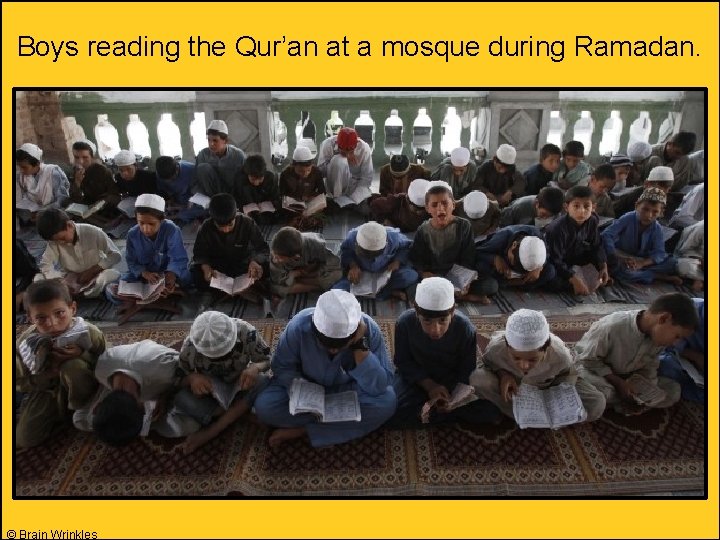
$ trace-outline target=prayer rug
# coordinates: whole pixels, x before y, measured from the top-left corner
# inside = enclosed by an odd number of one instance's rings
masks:
[[[16,451],[14,459],[14,494],[18,497],[148,497],[199,496],[262,497],[339,496],[523,497],[544,496],[569,497],[639,495],[705,489],[705,405],[682,402],[668,410],[656,410],[639,417],[623,417],[608,411],[599,421],[558,430],[519,430],[509,418],[497,426],[478,427],[450,425],[419,430],[379,430],[360,440],[330,448],[312,449],[305,440],[294,440],[272,450],[267,443],[269,429],[246,421],[232,426],[224,434],[189,456],[182,455],[179,440],[164,439],[153,434],[120,449],[108,447],[91,435],[68,428],[43,447]],[[129,324],[123,327],[103,327],[108,343],[116,345],[150,339],[178,348],[189,330],[189,323]],[[560,317],[549,317],[552,331],[572,346],[598,316]],[[493,332],[504,328],[505,316],[488,318],[471,318],[478,328],[479,347],[484,348]],[[250,320],[274,348],[285,324],[280,320]],[[393,350],[394,319],[378,319],[389,349]]]

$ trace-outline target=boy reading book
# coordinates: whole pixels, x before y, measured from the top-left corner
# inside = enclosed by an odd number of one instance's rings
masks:
[[[279,181],[279,193],[281,198],[289,197],[296,201],[307,203],[313,200],[317,200],[314,215],[298,216],[295,211],[283,210],[282,218],[288,224],[302,230],[316,226],[325,207],[321,207],[319,200],[320,195],[324,200],[326,191],[322,173],[313,163],[312,153],[308,147],[300,145],[294,149],[292,164],[287,166],[281,173]]]
[[[190,416],[203,426],[201,430],[187,437],[183,447],[184,453],[190,453],[213,439],[251,409],[256,398],[268,381],[263,373],[268,370],[270,348],[252,325],[240,319],[234,319],[216,311],[206,311],[196,318],[180,351],[179,367],[185,375],[181,383],[183,387],[175,397],[175,407],[182,413]],[[226,399],[218,400],[219,390],[212,387],[215,378],[238,389],[229,393],[225,390]]]
[[[265,160],[261,154],[252,154],[247,156],[235,182],[235,197],[239,207],[243,207],[243,212],[260,224],[270,224],[276,222],[276,212],[279,207],[280,198],[278,188],[277,176],[272,171],[268,171]]]
[[[579,376],[571,353],[562,340],[550,332],[549,324],[542,312],[525,309],[520,309],[509,316],[504,332],[496,332],[492,337],[478,367],[470,377],[470,382],[476,389],[478,395],[492,402],[508,417],[517,418],[513,409],[513,403],[522,384],[544,390],[564,383],[574,387],[587,414],[586,421],[594,421],[603,414],[605,407],[605,398],[593,385]],[[566,416],[580,422],[577,407],[573,406]]]

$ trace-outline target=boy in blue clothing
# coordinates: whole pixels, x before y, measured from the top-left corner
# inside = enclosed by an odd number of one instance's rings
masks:
[[[175,223],[181,226],[205,215],[207,211],[199,205],[189,203],[189,199],[196,191],[195,164],[185,161],[177,161],[171,156],[159,156],[155,163],[158,190],[172,206],[179,207],[173,219]]]
[[[562,152],[560,148],[554,144],[548,143],[541,148],[539,162],[532,166],[523,173],[526,183],[525,193],[528,195],[537,195],[552,179],[555,172],[559,169]]]
[[[188,265],[188,256],[184,246],[181,232],[177,225],[165,218],[165,200],[158,195],[144,193],[137,198],[135,207],[137,223],[128,233],[125,256],[129,270],[119,279],[129,282],[143,281],[154,284],[165,278],[164,295],[172,293],[178,286],[183,287],[188,286],[191,281]],[[115,290],[111,290],[111,295],[116,294]]]
[[[447,407],[452,393],[458,384],[468,384],[470,375],[476,367],[477,352],[476,329],[466,316],[455,309],[454,287],[447,279],[439,277],[432,277],[424,280],[417,286],[414,309],[407,310],[398,319],[395,330],[395,349],[394,362],[398,370],[394,385],[398,400],[398,410],[387,425],[392,428],[411,428],[421,426],[421,412],[427,401],[434,404],[429,417],[430,424],[462,420],[471,423],[493,422],[501,417],[498,409],[488,401],[478,400],[449,411]]]
[[[665,349],[659,356],[660,366],[658,370],[658,376],[673,379],[681,385],[681,398],[693,401],[705,401],[705,387],[698,386],[680,365],[679,357],[683,358],[695,366],[700,373],[704,375],[707,370],[707,350],[706,346],[707,340],[707,333],[705,313],[705,299],[695,298],[693,302],[697,311],[699,321],[694,333],[688,337],[681,339],[672,346]]]
[[[608,281],[607,258],[599,232],[599,217],[593,212],[594,200],[592,191],[586,186],[574,186],[566,192],[564,208],[566,212],[548,225],[545,230],[545,238],[550,260],[556,271],[556,277],[550,285],[555,290],[571,290],[577,295],[587,295],[591,293],[587,283],[573,272],[573,266],[583,266],[591,263],[598,272],[598,285],[606,285]]]
[[[555,278],[555,269],[547,259],[547,250],[538,228],[528,225],[517,225],[500,229],[486,240],[476,245],[477,261],[478,272],[484,275],[490,275],[495,279],[509,286],[530,290],[544,286]]]
[[[649,284],[656,280],[669,281],[676,284],[682,284],[681,278],[677,274],[677,260],[665,252],[662,228],[656,220],[662,215],[666,200],[664,192],[656,188],[647,188],[636,202],[636,211],[628,213],[616,220],[601,234],[608,258],[611,276],[621,281]]]
[[[351,230],[341,246],[340,251],[340,259],[344,277],[333,286],[334,289],[340,289],[351,292],[351,285],[359,282],[364,272],[378,273],[390,271],[391,275],[387,284],[376,295],[377,300],[384,300],[391,296],[404,300],[408,299],[404,289],[418,282],[418,273],[409,265],[408,256],[412,242],[397,229],[383,226],[376,222],[372,221]]]

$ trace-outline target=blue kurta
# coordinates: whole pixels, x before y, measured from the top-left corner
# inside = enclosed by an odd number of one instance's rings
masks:
[[[120,278],[126,281],[142,281],[141,274],[145,271],[161,273],[169,271],[174,273],[177,277],[177,282],[182,286],[188,285],[191,279],[188,267],[188,256],[183,243],[181,231],[174,223],[164,219],[154,239],[149,238],[142,234],[137,224],[128,231],[125,256],[128,266],[128,272]]]
[[[393,371],[381,331],[373,319],[363,313],[363,320],[367,328],[366,336],[370,349],[369,353],[361,364],[356,365],[353,351],[346,347],[332,357],[326,348],[319,343],[312,330],[311,324],[314,308],[308,308],[297,314],[288,324],[281,336],[271,363],[273,374],[270,386],[259,395],[255,403],[256,414],[263,423],[279,427],[305,427],[312,445],[316,447],[337,444],[361,437],[376,429],[393,415],[396,407],[396,400],[393,388]],[[294,378],[302,378],[324,386],[327,394],[351,390],[357,391],[362,418],[359,422],[320,423],[316,417],[310,414],[299,414],[294,416],[289,413],[288,391]]]
[[[195,164],[187,161],[179,161],[179,171],[177,177],[171,180],[157,178],[157,183],[158,191],[167,198],[171,199],[178,204],[184,206],[188,205],[188,199],[192,196],[195,185]]]

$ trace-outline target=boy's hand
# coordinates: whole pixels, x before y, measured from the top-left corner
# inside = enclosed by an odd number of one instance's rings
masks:
[[[536,281],[539,279],[542,269],[543,268],[539,268],[532,271],[528,272],[522,277],[521,282],[524,283],[531,283]]]
[[[165,281],[165,286],[164,293],[167,294],[174,292],[176,285],[176,275],[172,272],[168,271],[164,273]]]
[[[518,386],[514,376],[507,372],[502,372],[500,376],[499,383],[500,394],[502,398],[505,402],[510,402],[515,394],[516,395],[518,390]]]
[[[604,286],[608,284],[610,278],[609,277],[608,268],[607,270],[607,265],[603,265],[603,267],[600,271],[598,277],[599,284],[600,286]]]
[[[353,264],[350,268],[348,272],[348,279],[351,283],[356,284],[358,283],[361,277],[362,273],[361,269],[356,265]]]
[[[400,268],[400,262],[397,260],[393,260],[386,268],[387,271],[394,272]]]
[[[75,344],[71,344],[64,347],[53,347],[49,354],[50,363],[53,368],[58,369],[67,361],[78,357],[83,353],[83,349]]]
[[[82,272],[77,275],[77,280],[80,285],[84,285],[89,283],[98,275],[104,270],[98,265],[94,265],[94,266]]]
[[[193,373],[188,375],[188,379],[191,390],[194,395],[198,396],[207,395],[211,393],[212,389],[212,384],[211,380],[207,375],[197,373]]]
[[[261,265],[254,261],[250,261],[248,268],[248,274],[250,279],[257,280],[261,279],[263,274],[263,269]]]
[[[573,288],[574,293],[577,295],[589,295],[589,290],[585,283],[580,279],[576,276],[572,276],[569,281]]]
[[[497,273],[505,277],[509,277],[510,273],[510,269],[504,259],[500,255],[495,255],[493,263],[495,269]]]
[[[209,283],[212,279],[214,276],[215,272],[213,268],[209,265],[205,264],[201,264],[201,269],[203,273],[203,278]]]
[[[365,335],[367,331],[367,327],[363,319],[361,318],[356,331],[349,343],[349,344],[353,344],[360,341]]]
[[[617,391],[620,395],[623,400],[630,402],[635,403],[634,395],[635,395],[631,387],[626,380],[621,379],[616,382],[615,387]]]
[[[160,277],[160,273],[148,272],[150,271],[145,271],[141,273],[141,275],[147,282],[151,284],[155,284],[159,281]]]
[[[437,384],[433,387],[432,387],[428,393],[430,400],[435,402],[435,404],[439,411],[443,412],[447,410],[447,408],[450,398],[450,394],[447,388],[442,385]]]
[[[240,388],[243,390],[247,390],[251,388],[256,384],[259,374],[259,368],[255,365],[250,365],[244,370],[243,370],[240,376]]]

